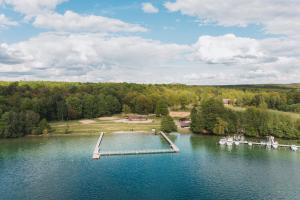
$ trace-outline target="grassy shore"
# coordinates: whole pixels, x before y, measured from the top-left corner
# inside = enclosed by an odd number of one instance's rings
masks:
[[[121,131],[128,132],[128,131],[141,132],[151,132],[153,128],[157,131],[161,130],[160,129],[160,123],[161,119],[154,116],[150,116],[147,121],[143,122],[130,122],[126,121],[122,115],[115,115],[111,117],[107,117],[92,119],[88,119],[67,121],[51,122],[50,125],[53,130],[52,130],[51,134],[58,135],[97,135],[101,132],[110,133]],[[188,128],[182,128],[178,127],[178,133],[192,133]]]

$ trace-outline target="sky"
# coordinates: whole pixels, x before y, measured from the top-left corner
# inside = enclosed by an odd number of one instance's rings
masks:
[[[178,83],[204,85],[246,84],[291,83],[300,83],[300,0],[155,0],[151,1],[131,0],[0,0],[0,80],[41,80],[87,82],[125,82],[148,83]]]

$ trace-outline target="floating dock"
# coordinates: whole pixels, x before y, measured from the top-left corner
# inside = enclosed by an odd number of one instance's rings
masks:
[[[253,145],[258,145],[265,146],[269,143],[265,142],[259,142],[245,141],[239,141],[240,144],[246,144],[251,143]],[[287,147],[292,148],[290,147],[294,146],[298,148],[300,148],[300,146],[295,145],[283,144],[278,144],[278,147]]]
[[[100,145],[104,134],[105,133],[101,132],[96,144],[93,152],[93,159],[99,159],[100,157],[100,152],[99,154]]]
[[[178,147],[167,137],[165,133],[161,131],[162,132],[159,132],[162,137],[167,141],[170,146],[170,148],[168,149],[154,149],[138,150],[120,151],[100,151],[100,146],[104,133],[102,132],[99,137],[95,146],[93,153],[93,159],[99,159],[101,155],[102,156],[106,156],[125,155],[129,155],[148,154],[153,154],[172,153],[177,153],[180,151]]]

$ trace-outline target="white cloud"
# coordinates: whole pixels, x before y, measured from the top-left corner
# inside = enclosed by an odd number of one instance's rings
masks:
[[[87,33],[45,33],[25,41],[10,45],[3,44],[0,49],[0,78],[12,80],[28,78],[34,80],[40,79],[51,80],[86,81],[114,81],[170,83],[178,82],[192,84],[223,84],[295,82],[300,79],[300,71],[299,67],[300,59],[298,53],[287,53],[290,48],[291,52],[299,47],[287,39],[269,39],[257,40],[249,38],[243,38],[232,35],[216,36],[203,36],[193,45],[164,44],[158,41],[144,39],[139,37],[126,37]]]
[[[254,39],[237,37],[232,34],[228,34],[221,36],[201,36],[198,40],[194,46],[195,50],[195,53],[193,53],[192,59],[199,60],[209,63],[215,64],[219,63],[228,64],[245,64],[261,62],[263,59],[267,59],[264,51],[260,44],[260,42]]]
[[[13,48],[10,48],[7,44],[3,43],[1,44],[0,45],[0,64],[11,65],[21,63],[23,62],[23,59],[24,57],[21,52]]]
[[[34,26],[49,29],[53,29],[57,31],[82,32],[143,32],[147,31],[147,29],[139,25],[126,23],[120,20],[111,18],[93,15],[80,15],[74,12],[70,11],[66,11],[63,15],[57,13],[53,13],[38,15],[35,19],[33,23]]]
[[[88,77],[92,81],[99,80],[100,76],[103,80],[123,79],[129,76],[133,78],[138,78],[133,74],[140,73],[145,69],[154,67],[161,67],[181,59],[181,55],[189,49],[189,47],[175,44],[163,44],[157,41],[143,39],[139,37],[118,37],[106,36],[99,34],[73,34],[45,33],[26,41],[14,44],[9,47],[11,49],[18,49],[26,59],[21,63],[15,63],[15,65],[8,67],[6,62],[0,63],[0,72],[15,74],[17,78],[19,73],[26,73],[30,74],[34,77],[59,79],[63,80],[67,77],[77,77],[78,80],[84,81]],[[135,72],[126,75],[130,70]],[[124,74],[119,74],[120,70]],[[94,76],[98,73],[99,77]]]
[[[46,13],[52,11],[56,8],[56,6],[62,3],[68,1],[66,0],[2,0],[2,3],[0,0],[0,3],[9,5],[13,7],[15,11],[19,12],[25,15],[30,18],[37,15],[38,14]]]
[[[12,20],[8,18],[3,14],[0,14],[0,29],[2,28],[6,28],[11,26],[15,26],[19,24],[17,22]]]
[[[240,0],[239,1],[233,0],[227,0],[226,2],[222,0],[175,0],[177,1],[165,3],[165,7],[169,10],[173,12],[179,11],[184,14],[198,17],[202,22],[215,23],[224,26],[246,26],[250,24],[259,24],[264,26],[266,32],[276,34],[297,35],[300,31],[300,1],[290,0]]]
[[[158,13],[159,11],[160,10],[153,5],[154,4],[148,3],[142,3],[142,10],[146,13]]]

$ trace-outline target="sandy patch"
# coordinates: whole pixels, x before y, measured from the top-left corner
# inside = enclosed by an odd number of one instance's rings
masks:
[[[123,123],[136,124],[151,123],[154,121],[150,119],[141,121],[130,121],[127,119],[117,119],[119,120],[114,120],[114,122]]]
[[[82,124],[91,124],[96,122],[93,120],[80,120],[79,122]]]
[[[171,113],[170,111],[170,116],[173,117],[181,117],[179,118],[189,117],[190,116],[190,112],[186,112],[172,111]]]
[[[101,120],[106,121],[120,119],[117,117],[100,117],[97,119]]]

